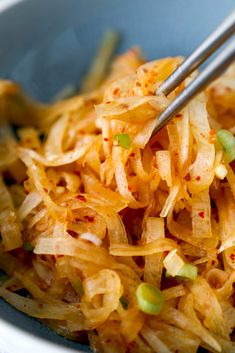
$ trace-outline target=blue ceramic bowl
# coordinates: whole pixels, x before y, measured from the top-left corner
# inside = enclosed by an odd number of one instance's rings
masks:
[[[149,59],[168,56],[189,54],[200,42],[234,7],[234,0],[102,0],[0,0],[0,77],[9,78],[19,81],[30,94],[37,98],[45,101],[50,99],[65,85],[69,83],[78,84],[81,77],[87,68],[96,50],[103,31],[109,27],[117,29],[122,35],[122,40],[119,51],[123,51],[131,46],[139,44]],[[0,300],[0,353],[51,353],[56,352],[87,351],[86,347],[68,341],[56,335],[37,321],[18,312]]]

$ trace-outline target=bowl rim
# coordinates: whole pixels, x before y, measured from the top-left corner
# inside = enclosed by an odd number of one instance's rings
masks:
[[[1,335],[0,338],[0,353],[32,353],[32,347],[35,353],[47,352],[48,353],[71,353],[75,352],[79,353],[83,353],[82,351],[61,345],[55,342],[44,339],[40,337],[36,336],[13,325],[0,318]]]
[[[1,0],[0,3],[0,12],[2,12],[15,5],[18,3],[25,1],[26,0]]]

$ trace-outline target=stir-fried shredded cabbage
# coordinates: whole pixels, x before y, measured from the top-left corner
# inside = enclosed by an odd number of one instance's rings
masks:
[[[98,72],[95,65],[83,88],[85,93],[46,106],[32,101],[12,82],[0,80],[0,152],[2,156],[0,163],[0,270],[6,275],[0,285],[0,296],[17,309],[44,322],[59,334],[75,340],[89,341],[92,349],[100,353],[175,353],[197,353],[201,346],[209,352],[234,352],[235,307],[234,303],[235,261],[235,164],[229,163],[222,145],[216,139],[216,130],[228,129],[235,134],[235,66],[194,100],[165,127],[150,139],[158,115],[189,82],[190,78],[167,97],[153,95],[158,86],[181,62],[182,58],[168,58],[145,63],[136,47],[113,61],[109,75],[104,79],[104,66],[100,60],[102,72]],[[145,304],[151,308],[155,299],[152,294],[162,292],[160,313],[149,313],[138,305],[136,290],[144,282],[154,290],[145,294]],[[194,270],[193,275],[180,270],[185,265]],[[11,123],[17,124],[16,137],[10,127]],[[20,289],[27,290],[28,296],[21,296]],[[221,177],[220,165],[226,171]]]

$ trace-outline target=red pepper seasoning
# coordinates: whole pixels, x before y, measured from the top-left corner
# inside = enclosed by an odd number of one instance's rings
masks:
[[[213,130],[210,130],[209,135],[210,135],[209,139],[209,143],[212,144],[214,144],[216,140],[216,134],[215,130],[211,129]]]
[[[106,136],[103,140],[107,142],[108,140],[109,142],[109,140]]]
[[[74,197],[80,201],[85,202],[87,201],[85,197],[82,195],[76,195],[76,197]]]
[[[136,85],[137,87],[141,87],[141,83],[138,81],[137,80]]]
[[[203,211],[199,211],[201,212],[198,212],[198,214],[201,218],[205,218],[203,217],[205,216]]]
[[[200,176],[196,176],[195,180],[196,179],[198,181],[202,178]]]
[[[235,254],[233,252],[231,255],[230,253],[230,259],[233,261],[231,262],[235,262]]]
[[[113,94],[116,95],[120,93],[120,89],[119,88],[115,88],[113,91]]]
[[[190,181],[191,179],[190,173],[187,173],[184,177],[184,178],[186,181]]]
[[[131,154],[130,152],[130,157],[134,157],[135,155],[135,153],[133,151]]]
[[[119,106],[121,106],[121,108],[126,109],[130,108],[129,107],[127,104],[123,103]]]
[[[75,170],[73,173],[78,176],[80,177],[81,174],[79,170]]]
[[[68,232],[72,237],[76,238],[77,237],[77,233],[76,232],[72,230],[68,230]]]
[[[89,216],[87,215],[83,218],[88,222],[89,222],[93,223],[95,219],[94,216]]]

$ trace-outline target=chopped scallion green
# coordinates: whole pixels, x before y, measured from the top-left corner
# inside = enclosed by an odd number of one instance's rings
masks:
[[[128,302],[125,296],[122,296],[119,300],[124,310],[127,310],[128,308]]]
[[[118,133],[120,134],[115,134],[114,136],[114,140],[118,142],[118,145],[126,149],[129,149],[131,144],[130,136],[128,134],[124,134]]]
[[[29,242],[25,242],[27,243],[24,243],[23,247],[25,251],[32,252],[34,249],[33,245]]]
[[[177,254],[177,249],[174,249],[168,253],[163,262],[164,266],[166,269],[166,277],[172,276],[173,277],[181,277],[189,279],[194,280],[196,279],[198,274],[198,270],[196,266],[189,264],[185,263],[181,257]]]
[[[160,313],[162,309],[164,302],[164,298],[162,293],[158,288],[151,284],[147,283],[141,283],[138,287],[136,291],[136,296],[139,309],[145,313],[148,314],[152,315],[156,315]]]
[[[168,274],[168,275],[173,276],[173,277],[177,275],[179,271],[184,265],[185,264],[181,257],[177,254],[177,249],[172,249],[167,255],[163,261],[164,267],[165,267]]]
[[[219,141],[223,147],[226,153],[228,160],[229,163],[233,161],[235,158],[235,138],[231,132],[227,130],[223,129],[222,129],[217,132],[217,137]]]
[[[177,276],[187,278],[191,280],[196,280],[196,279],[198,275],[198,268],[196,266],[189,264],[185,264],[178,273]]]

